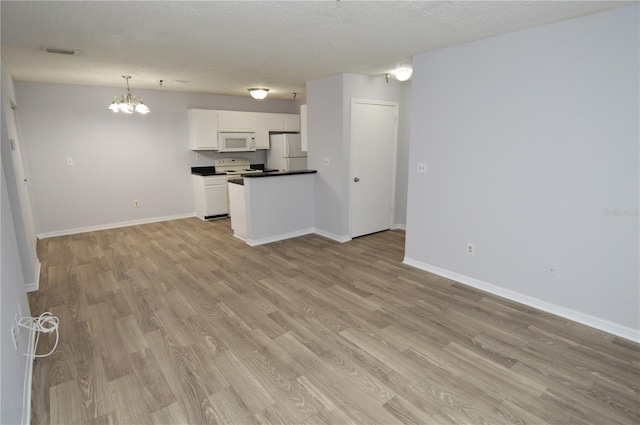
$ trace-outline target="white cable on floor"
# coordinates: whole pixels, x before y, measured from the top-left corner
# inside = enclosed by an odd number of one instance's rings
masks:
[[[40,358],[49,356],[56,350],[59,339],[59,319],[50,312],[46,312],[37,317],[25,317],[19,320],[19,325],[32,331],[37,332],[36,340],[31,353],[25,353],[25,355],[34,358]],[[40,334],[43,333],[51,333],[55,331],[56,333],[56,340],[53,348],[49,353],[41,355],[35,355]]]

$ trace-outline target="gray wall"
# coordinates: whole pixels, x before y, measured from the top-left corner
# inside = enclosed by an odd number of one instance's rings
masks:
[[[427,175],[409,173],[406,257],[424,267],[480,285],[487,284],[506,296],[538,302],[550,309],[618,332],[637,339],[640,327],[639,242],[639,79],[638,4],[625,8],[475,42],[414,57],[410,159],[410,171],[420,162],[427,161]],[[547,264],[557,264],[556,277],[546,276]],[[465,255],[467,241],[475,244],[476,256]]]
[[[399,102],[399,126],[396,189],[396,211],[401,210],[396,216],[396,224],[404,225],[404,205],[406,205],[406,183],[408,148],[408,130],[403,126],[408,126],[410,118],[410,105],[403,103],[406,99],[404,85],[394,80],[387,84],[383,77],[369,77],[352,74],[341,74],[307,82],[308,133],[309,141],[309,167],[319,171],[316,187],[316,230],[338,240],[347,240],[349,236],[349,215],[350,123],[350,106],[352,98],[395,102]],[[330,158],[330,166],[324,166],[324,158]]]
[[[345,237],[346,232],[341,223],[342,216],[346,213],[345,206],[345,186],[346,178],[345,169],[348,165],[344,158],[343,148],[344,140],[343,130],[344,125],[342,94],[343,90],[343,78],[341,74],[307,82],[308,146],[308,168],[318,170],[315,187],[315,226],[318,231],[327,233],[335,238]],[[324,165],[324,158],[329,158],[330,162],[328,166]]]
[[[2,94],[1,98],[2,110],[2,139],[0,145],[1,158],[3,166],[6,171],[5,175],[7,180],[6,184],[14,223],[14,227],[20,256],[23,275],[26,283],[36,286],[36,270],[34,269],[35,259],[31,259],[33,254],[35,257],[35,250],[30,253],[29,242],[29,234],[24,219],[19,197],[15,171],[13,162],[10,139],[14,139],[19,144],[21,139],[18,136],[18,131],[14,117],[14,112],[11,108],[11,102],[16,103],[13,81],[2,61],[1,75],[2,73]]]
[[[25,286],[26,282],[22,273],[21,260],[16,237],[16,231],[13,220],[4,167],[2,165],[1,184],[0,215],[1,223],[0,233],[1,237],[0,278],[0,368],[2,375],[0,389],[0,424],[17,424],[22,422],[23,389],[27,357],[23,356],[27,352],[28,344],[28,331],[24,328],[18,336],[18,350],[14,349],[11,333],[11,327],[14,323],[14,316],[17,312],[19,304],[24,317],[31,315],[27,299]],[[2,113],[2,132],[1,136],[3,141],[8,137],[4,123],[4,113]]]
[[[292,101],[272,100],[256,101],[248,97],[241,97],[140,90],[132,89],[133,93],[141,95],[151,110],[151,114],[128,116],[106,110],[114,95],[123,93],[123,89],[99,87],[17,82],[16,93],[19,106],[18,112],[31,180],[37,232],[41,234],[62,232],[90,227],[190,214],[195,212],[190,171],[191,166],[213,165],[213,159],[221,155],[216,153],[203,153],[200,161],[196,161],[194,152],[189,150],[186,110],[192,108],[238,110],[264,112],[299,113],[298,103]],[[250,154],[224,155],[250,158],[255,163],[264,163],[266,155],[258,150],[254,157]],[[67,157],[73,158],[75,166],[67,166]],[[140,208],[133,208],[133,199],[140,201]]]

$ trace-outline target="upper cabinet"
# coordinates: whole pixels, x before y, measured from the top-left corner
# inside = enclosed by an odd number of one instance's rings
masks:
[[[218,111],[218,130],[225,131],[254,131],[253,118],[254,113],[250,112],[232,111]]]
[[[269,131],[300,131],[300,115],[296,114],[269,113],[268,113],[268,121]]]
[[[256,149],[269,149],[270,147],[269,129],[268,122],[268,114],[264,113],[253,113],[253,120],[255,136],[255,145]]]
[[[238,132],[250,132],[255,133],[255,139],[256,149],[270,149],[269,132],[299,132],[301,128],[299,114],[266,113],[218,110],[190,109],[188,113],[188,121],[190,150],[219,150],[218,135],[219,131]]]
[[[188,111],[188,122],[190,149],[195,150],[218,150],[218,111],[213,110],[192,109]]]

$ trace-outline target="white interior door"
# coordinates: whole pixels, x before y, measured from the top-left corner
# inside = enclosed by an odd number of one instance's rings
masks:
[[[18,134],[16,118],[14,113],[15,105],[11,101],[11,110],[7,111],[6,120],[12,159],[23,222],[25,227],[25,231],[28,242],[28,247],[30,259],[30,265],[34,274],[36,274],[39,267],[39,261],[37,255],[37,239],[35,223],[30,194],[29,185],[24,165],[20,141]],[[37,282],[27,282],[30,284],[36,284],[29,290],[37,288]],[[35,280],[39,277],[35,276]]]
[[[393,221],[393,210],[395,190],[395,172],[397,133],[397,118],[398,104],[391,102],[383,102],[353,99],[351,106],[351,171],[350,175],[351,219],[351,237],[356,237],[384,230],[390,229]]]

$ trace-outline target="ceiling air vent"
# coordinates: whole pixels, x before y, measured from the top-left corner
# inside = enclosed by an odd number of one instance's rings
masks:
[[[77,50],[69,49],[52,47],[46,46],[42,46],[42,50],[49,53],[61,54],[66,55],[79,55],[81,51]]]

